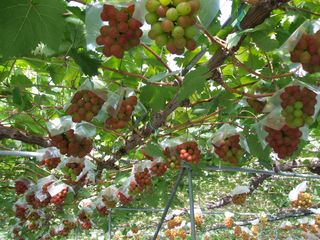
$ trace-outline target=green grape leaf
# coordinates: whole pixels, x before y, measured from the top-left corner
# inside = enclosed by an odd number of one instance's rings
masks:
[[[198,91],[199,94],[203,89],[205,85],[205,83],[208,77],[208,73],[209,71],[207,67],[205,66],[200,66],[195,70],[190,72],[186,75],[182,85],[179,92],[177,96],[177,100],[180,101],[189,97],[195,92]]]
[[[65,11],[65,5],[63,0],[41,0],[37,1],[25,0],[11,0],[9,1],[0,1],[0,27],[1,31],[0,40],[0,51],[4,57],[21,56],[29,55],[37,46],[41,42],[53,49],[58,49],[64,34],[65,23],[63,18],[63,14]]]
[[[32,81],[24,75],[14,75],[13,77],[12,75],[11,82],[10,80],[12,86],[20,87],[23,88],[32,87]]]
[[[70,55],[80,67],[85,74],[89,76],[93,76],[98,74],[98,68],[100,67],[101,63],[101,61],[95,58],[87,52],[85,51],[72,49],[70,52]]]

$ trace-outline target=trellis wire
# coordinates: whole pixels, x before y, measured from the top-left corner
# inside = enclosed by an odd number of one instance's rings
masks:
[[[246,168],[229,167],[221,166],[218,167],[214,166],[208,166],[204,169],[211,171],[231,172],[238,172],[251,173],[255,173],[265,175],[271,175],[288,177],[292,177],[310,179],[320,179],[320,176],[307,174],[303,174],[288,172],[278,172],[267,170],[262,170]]]

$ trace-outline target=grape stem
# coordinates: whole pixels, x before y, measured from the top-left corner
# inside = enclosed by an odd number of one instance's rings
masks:
[[[153,55],[154,55],[159,62],[170,72],[168,73],[172,73],[173,72],[169,66],[165,63],[161,57],[149,47],[145,44],[144,43],[140,43],[143,47]],[[180,86],[182,83],[182,79],[178,75],[174,75],[174,76]]]

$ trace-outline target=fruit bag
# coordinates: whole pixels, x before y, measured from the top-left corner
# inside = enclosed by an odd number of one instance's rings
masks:
[[[117,194],[118,190],[118,188],[113,185],[111,185],[102,191],[101,194],[102,200],[105,205],[108,209],[111,208],[115,208],[118,202]]]
[[[57,167],[61,161],[61,157],[59,149],[58,149],[55,147],[51,147],[47,148],[41,149],[36,152],[41,153],[37,158],[39,165],[43,165],[47,167],[50,171],[51,170]]]
[[[106,110],[103,106],[107,98],[107,90],[106,92],[107,87],[105,83],[96,79],[94,80],[89,79],[84,82],[66,105],[65,110],[67,114],[72,116],[72,121],[78,123],[84,121],[91,122],[95,117],[102,122],[106,113],[102,112]]]
[[[288,63],[290,61],[293,63],[291,67],[293,70],[301,66],[305,72],[311,73],[320,72],[320,20],[308,20],[301,25],[289,38],[283,45],[280,49],[280,53]]]
[[[211,142],[214,148],[214,153],[225,162],[235,166],[240,165],[245,156],[246,152],[249,152],[247,143],[244,137],[242,137],[239,131],[235,127],[228,124],[224,124],[223,126],[218,129],[216,133],[212,136]]]
[[[85,122],[77,123],[73,123],[70,116],[63,116],[65,117],[58,118],[48,122],[47,124],[50,135],[53,145],[59,149],[61,154],[64,155],[78,157],[82,158],[91,152],[93,145],[91,138],[96,135],[96,130],[95,126],[89,123]]]

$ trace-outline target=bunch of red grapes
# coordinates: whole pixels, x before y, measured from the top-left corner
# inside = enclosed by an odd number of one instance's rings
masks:
[[[270,146],[278,155],[279,158],[283,159],[292,155],[298,147],[302,133],[299,129],[300,128],[290,128],[289,126],[285,125],[280,129],[278,130],[267,127],[264,128],[265,130],[268,134],[265,140]]]
[[[87,216],[85,212],[81,212],[78,217],[79,218],[79,222],[82,229],[85,230],[91,229],[92,225],[91,221],[88,216]]]
[[[136,195],[142,192],[143,190],[143,188],[142,188],[137,184],[135,180],[132,180],[129,185],[129,189],[128,191],[130,195]]]
[[[239,162],[240,160],[243,156],[243,151],[240,144],[240,135],[238,134],[236,135],[230,136],[218,143],[214,144],[215,152],[222,160],[236,166]]]
[[[177,152],[180,158],[181,159],[187,162],[198,164],[200,161],[200,157],[201,153],[196,142],[192,141],[188,142],[186,142],[177,146],[176,149]]]
[[[61,154],[65,154],[68,156],[72,156],[81,158],[87,155],[92,149],[92,140],[88,138],[79,136],[80,135],[75,134],[73,129],[71,129],[66,132],[62,134],[54,136],[51,136],[51,138],[52,142],[55,147],[59,148]]]
[[[289,86],[284,89],[280,96],[281,100],[281,105],[283,109],[282,114],[285,118],[287,125],[292,128],[297,128],[301,127],[306,124],[310,126],[313,122],[313,116],[315,112],[315,106],[317,103],[317,94],[311,90],[306,87],[294,86]]]
[[[197,28],[195,27],[196,21],[195,15],[200,7],[200,0],[147,0],[146,4],[146,8],[148,12],[146,16],[146,22],[151,25],[151,29],[148,34],[151,39],[155,40],[156,44],[161,47],[165,45],[169,52],[176,54],[183,54],[186,48],[191,51],[197,47],[194,38],[197,33]]]
[[[166,157],[166,163],[168,168],[172,169],[177,170],[181,168],[181,160],[182,159],[178,158],[177,152],[173,149],[168,147],[166,147],[163,152],[165,157]]]
[[[113,116],[113,114],[116,110],[111,107],[109,107],[108,112],[109,112],[111,116],[105,121],[105,127],[109,129],[114,129],[114,130],[118,129],[125,128],[130,120],[132,114],[137,103],[137,97],[135,96],[130,96],[130,97],[123,99],[119,108],[116,116]]]
[[[258,113],[262,113],[262,112],[266,105],[266,103],[267,102],[256,99],[249,98],[248,100],[247,98],[247,101],[250,107],[251,107]]]
[[[50,200],[51,202],[52,203],[56,205],[62,205],[67,196],[68,191],[68,187],[65,187],[65,188],[60,191],[60,192],[53,196],[52,195]]]
[[[107,215],[109,213],[108,209],[104,204],[100,204],[99,206],[99,203],[96,207],[97,211],[102,215]]]
[[[162,176],[166,173],[167,169],[167,164],[162,162],[153,162],[151,165],[150,171],[153,176],[161,177]]]
[[[117,194],[117,196],[119,200],[122,205],[126,205],[131,204],[132,200],[133,200],[131,196],[126,195],[124,192],[120,191],[118,191]]]
[[[18,194],[23,194],[28,190],[29,186],[32,183],[29,180],[25,179],[20,179],[15,181],[15,189],[17,194],[20,195]]]
[[[51,158],[46,158],[39,162],[41,163],[39,163],[42,167],[43,165],[45,166],[50,170],[55,169],[61,161],[62,160],[58,157],[53,157]]]
[[[26,199],[27,203],[31,205],[34,209],[36,209],[47,206],[48,205],[50,201],[50,197],[48,196],[44,199],[42,201],[37,198],[34,192],[32,192],[26,195]]]
[[[71,98],[71,103],[67,110],[66,109],[67,114],[72,116],[72,121],[78,123],[82,121],[84,121],[91,122],[94,117],[99,113],[104,103],[104,100],[95,93],[95,92],[87,90],[81,90],[77,92],[76,92],[72,99]]]
[[[79,175],[80,175],[80,174],[83,170],[85,166],[86,165],[82,162],[73,162],[71,163],[67,163],[66,166],[67,172],[69,172],[71,176],[71,178],[73,178]]]
[[[40,214],[38,212],[34,211],[33,211],[28,215],[27,219],[31,221],[34,221],[39,219],[40,218]]]
[[[115,208],[117,203],[113,196],[104,195],[103,197],[102,195],[102,200],[105,205],[108,209],[111,208]]]
[[[98,45],[104,45],[103,54],[107,57],[114,56],[118,58],[122,58],[124,56],[124,52],[140,44],[140,39],[144,32],[140,28],[142,27],[142,23],[138,20],[132,17],[134,10],[134,5],[131,5],[126,8],[119,10],[112,5],[104,4],[103,9],[101,16],[102,21],[107,21],[109,26],[102,26],[100,30],[100,34],[102,34],[97,37],[96,41]]]
[[[76,226],[75,222],[74,222],[67,220],[63,220],[63,224],[65,229],[69,231],[75,228]]]
[[[134,177],[136,182],[140,188],[144,189],[147,186],[151,185],[151,176],[149,171],[148,168],[144,168],[144,170],[142,171],[138,171],[134,173]]]
[[[310,73],[320,72],[320,30],[318,30],[314,35],[312,34],[303,33],[300,39],[295,47],[291,53],[290,51],[290,57],[292,62],[297,63],[301,63],[303,67],[304,70]]]
[[[15,206],[15,216],[20,219],[25,219],[26,217],[27,210],[25,206],[17,204]]]

